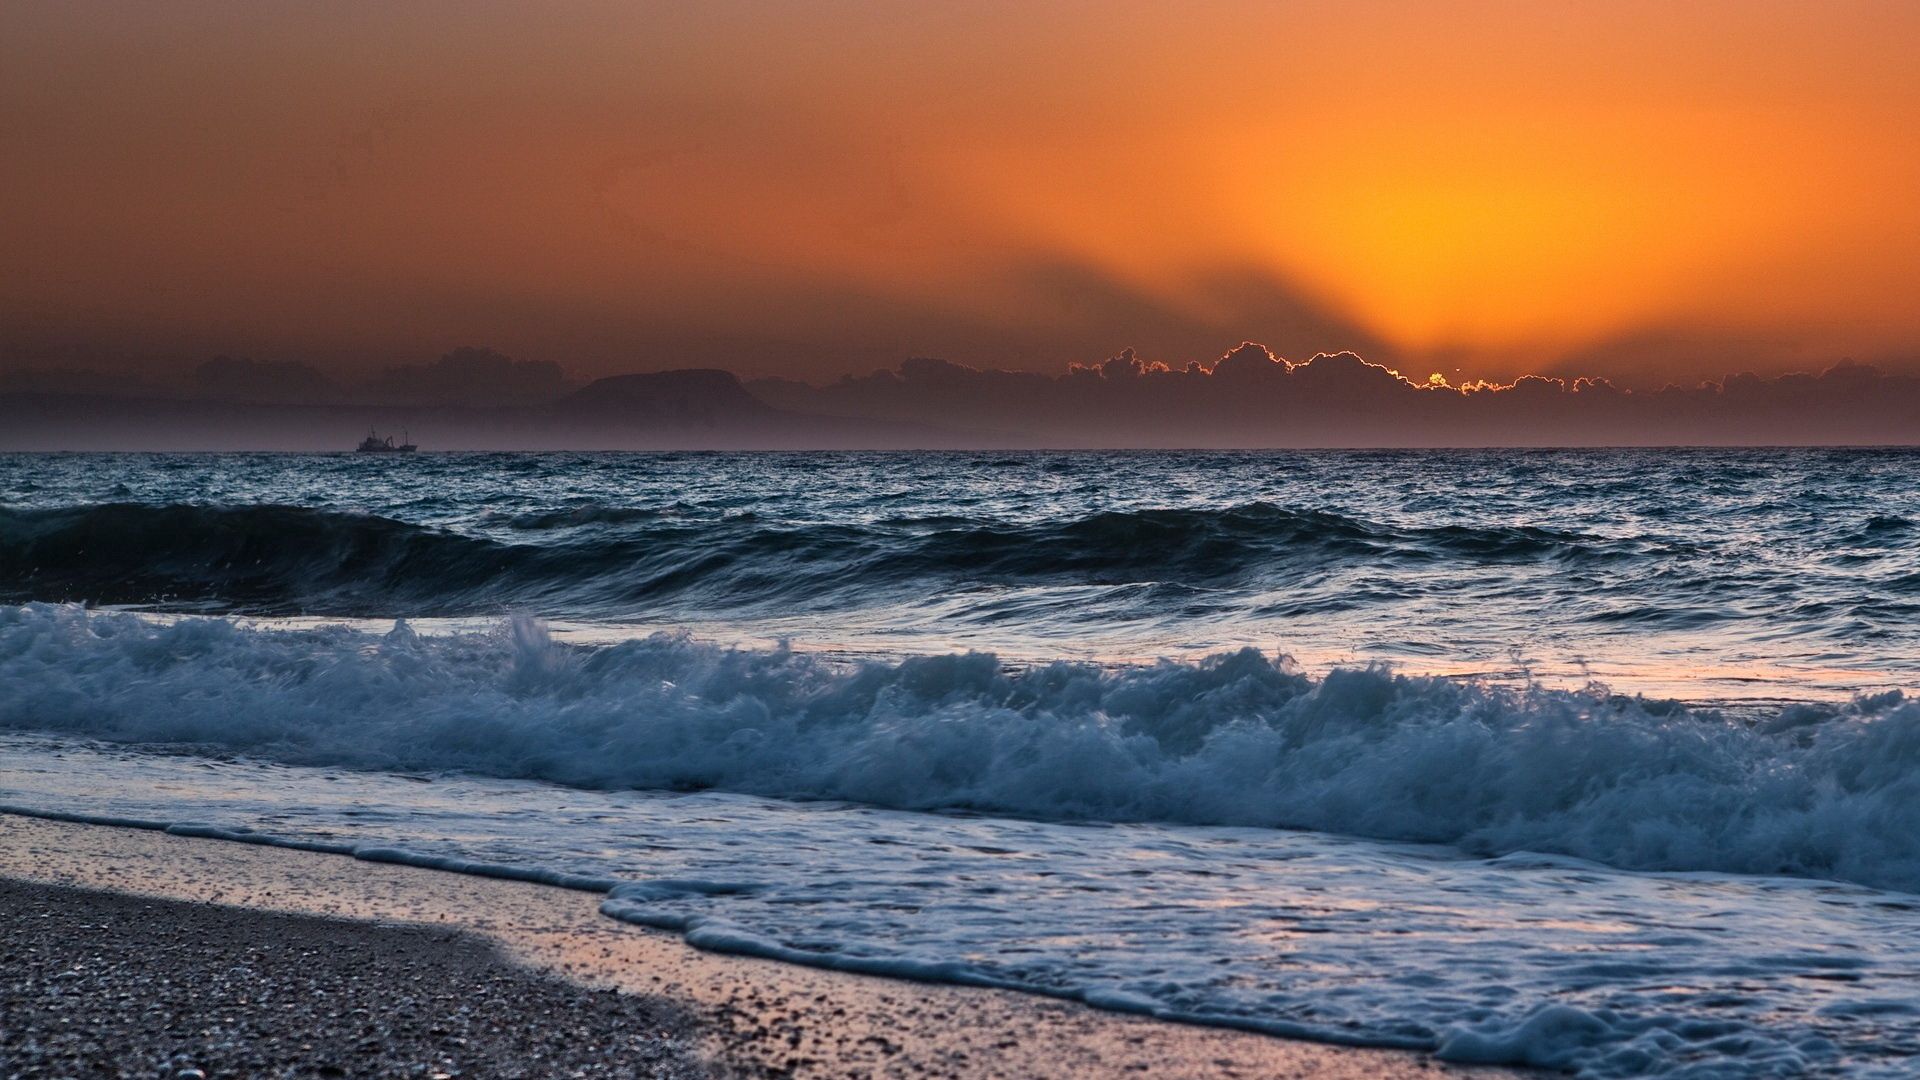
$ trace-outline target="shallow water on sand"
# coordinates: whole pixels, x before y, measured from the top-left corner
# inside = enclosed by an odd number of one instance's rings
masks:
[[[182,831],[218,834],[235,828],[359,849],[365,857],[488,872],[504,866],[576,875],[615,890],[603,909],[617,918],[680,931],[696,946],[849,970],[1037,990],[1112,1008],[1352,1043],[1438,1049],[1446,1058],[1572,1067],[1589,1076],[1905,1075],[1920,1044],[1912,981],[1920,971],[1920,901],[1912,895],[1803,879],[1624,872],[1559,856],[1515,855],[1481,860],[1449,847],[1376,843],[1308,832],[1141,824],[1097,826],[891,811],[840,803],[798,803],[719,793],[578,792],[525,782],[345,772],[63,746],[13,738],[0,777],[9,799],[48,809],[191,822]]]

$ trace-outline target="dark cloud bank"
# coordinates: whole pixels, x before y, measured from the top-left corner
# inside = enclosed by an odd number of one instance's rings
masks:
[[[779,378],[744,383],[725,371],[696,369],[618,376],[573,387],[557,365],[517,361],[483,349],[459,349],[433,364],[393,370],[358,386],[341,386],[306,365],[219,358],[201,365],[182,386],[108,385],[81,375],[16,374],[0,384],[0,449],[344,449],[368,428],[407,429],[426,449],[1130,447],[1211,448],[1720,445],[1912,445],[1920,442],[1920,378],[1853,364],[1769,379],[1745,373],[1695,385],[1629,392],[1603,379],[1523,378],[1509,385],[1417,382],[1349,352],[1290,363],[1249,342],[1211,363],[1176,368],[1144,362],[1130,350],[1099,365],[1074,365],[1059,375],[979,369],[928,358],[821,386]]]

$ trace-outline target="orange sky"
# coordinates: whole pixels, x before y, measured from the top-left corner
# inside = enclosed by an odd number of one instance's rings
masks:
[[[1209,359],[1246,337],[1293,357],[1348,347],[1409,370],[1469,378],[1538,371],[1606,374],[1636,384],[1858,359],[1920,369],[1920,5],[1893,2],[1197,3],[648,4],[12,3],[0,21],[0,364],[116,367],[235,352],[359,372],[473,343],[591,373],[699,364],[814,378],[930,354],[973,364],[1055,370],[1135,346],[1151,360]]]

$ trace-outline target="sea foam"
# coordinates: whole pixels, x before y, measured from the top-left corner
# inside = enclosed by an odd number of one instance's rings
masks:
[[[1296,830],[1051,822],[790,801],[718,792],[582,791],[529,780],[344,770],[138,749],[38,735],[0,735],[0,793],[8,811],[159,828],[178,834],[305,849],[600,892],[605,915],[681,934],[694,947],[854,972],[1017,989],[1158,1017],[1338,1042],[1430,1050],[1450,1060],[1536,1064],[1594,1077],[1907,1077],[1920,1037],[1909,985],[1920,956],[1912,896],[1810,879],[1626,872],[1538,852],[1478,860],[1442,845],[1391,844]]]
[[[788,649],[730,649],[670,634],[593,648],[555,643],[536,620],[512,619],[491,632],[421,636],[402,623],[383,636],[339,628],[271,630],[217,617],[169,621],[40,604],[0,609],[0,727],[307,764],[402,772],[456,771],[595,789],[719,790],[792,799],[831,799],[909,810],[972,810],[1044,819],[1304,828],[1381,839],[1444,842],[1481,854],[1551,851],[1629,869],[1800,875],[1920,891],[1920,706],[1894,692],[1841,705],[1788,705],[1754,719],[1607,694],[1501,687],[1358,667],[1309,678],[1286,660],[1243,649],[1198,662],[1113,667],[1064,661],[1012,671],[985,653],[843,663]]]

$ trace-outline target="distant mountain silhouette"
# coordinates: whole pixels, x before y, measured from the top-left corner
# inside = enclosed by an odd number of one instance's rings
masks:
[[[552,403],[493,407],[392,405],[282,404],[98,394],[0,393],[0,450],[227,450],[350,451],[370,426],[382,431],[407,431],[422,450],[827,449],[961,446],[969,439],[926,423],[840,418],[774,408],[753,395],[728,371],[693,369],[603,378]]]
[[[392,367],[359,389],[364,401],[393,404],[479,408],[503,406],[522,406],[555,401],[569,389],[564,370],[555,362],[517,360],[490,348],[465,346],[451,350],[430,364]]]
[[[1182,367],[1147,362],[1130,349],[1096,365],[1071,365],[1059,375],[979,368],[927,358],[818,386],[786,379],[759,379],[747,388],[774,406],[810,413],[941,424],[976,433],[984,444],[1010,446],[1153,448],[1476,447],[1742,445],[1920,445],[1920,377],[1843,361],[1822,371],[1765,378],[1747,372],[1686,386],[1631,391],[1602,378],[1521,377],[1510,384],[1450,384],[1440,375],[1416,382],[1398,371],[1346,351],[1289,362],[1256,343],[1244,342],[1209,364],[1190,362]]]
[[[602,378],[558,401],[553,408],[557,413],[568,416],[616,419],[624,423],[711,426],[795,415],[780,412],[752,394],[733,373],[715,369],[682,369],[651,373],[631,374]]]
[[[345,390],[321,372],[306,364],[294,362],[263,361],[242,357],[217,356],[198,365],[191,374],[188,385],[191,397],[246,404],[337,403],[345,399]]]
[[[1073,365],[1060,375],[985,369],[926,359],[821,386],[773,378],[747,384],[723,369],[684,369],[607,377],[555,398],[536,392],[559,385],[555,372],[483,350],[459,350],[424,370],[447,389],[462,375],[498,375],[479,400],[371,404],[287,403],[127,394],[0,391],[0,449],[197,449],[348,450],[371,428],[409,432],[424,450],[781,449],[1103,447],[1167,448],[1920,444],[1920,378],[1844,362],[1821,372],[1765,378],[1742,373],[1717,381],[1634,392],[1601,379],[1520,378],[1511,384],[1451,385],[1437,375],[1421,383],[1351,353],[1323,354],[1295,363],[1246,342],[1213,362],[1176,368],[1144,361],[1130,349],[1098,365]],[[239,387],[264,394],[255,377],[281,370],[270,365],[229,363],[215,369],[224,395]]]
[[[548,430],[566,432],[574,445],[586,448],[646,447],[762,449],[940,447],[972,445],[979,440],[925,422],[839,417],[773,407],[752,393],[733,373],[716,369],[684,369],[607,377],[594,382],[540,411]]]

